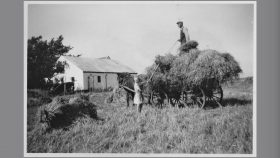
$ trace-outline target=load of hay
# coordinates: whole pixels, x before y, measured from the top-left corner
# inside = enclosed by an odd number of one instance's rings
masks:
[[[217,85],[216,83],[221,84],[225,82],[233,80],[239,77],[239,75],[242,71],[238,63],[231,54],[227,53],[221,53],[215,50],[207,49],[209,50],[202,50],[197,49],[198,42],[194,41],[189,41],[189,42],[181,46],[180,51],[177,55],[168,54],[164,55],[160,55],[156,56],[154,64],[146,69],[147,73],[145,75],[149,77],[154,73],[153,79],[149,83],[150,88],[153,92],[160,93],[164,93],[164,95],[171,97],[175,95],[177,98],[182,91],[188,91],[190,88],[200,86],[203,88],[207,88],[210,85]],[[158,67],[156,70],[153,68]],[[208,84],[210,83],[214,83],[216,84]]]
[[[210,50],[205,50],[201,51],[197,50],[190,50],[190,52],[183,55],[177,58],[173,61],[172,66],[170,70],[171,74],[178,78],[183,79],[185,83],[189,86],[194,85],[202,85],[208,81],[214,79],[220,83],[223,83],[227,81],[232,80],[239,77],[239,75],[242,71],[237,61],[228,53],[221,53],[215,50],[208,49]]]
[[[180,46],[179,51],[180,51],[179,55],[181,55],[185,53],[187,53],[191,50],[193,49],[197,49],[198,43],[197,41],[191,40],[187,42]]]
[[[51,129],[66,128],[70,127],[78,117],[81,117],[86,115],[90,117],[95,119],[97,118],[97,114],[96,105],[92,104],[89,100],[89,96],[83,95],[76,95],[78,96],[68,97],[55,97],[51,103],[44,105],[38,109],[38,118],[39,122],[43,128],[43,129],[47,130]]]

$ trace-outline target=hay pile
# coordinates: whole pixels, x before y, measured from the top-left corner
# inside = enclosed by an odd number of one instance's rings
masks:
[[[109,104],[113,102],[113,95],[114,97],[113,92],[111,92],[105,99],[104,103],[107,104]]]
[[[95,119],[97,118],[97,113],[96,106],[93,104],[89,102],[89,96],[83,95],[78,95],[70,98],[64,97],[58,97],[54,98],[52,102],[43,106],[39,108],[37,116],[40,124],[45,130],[62,128],[66,128],[70,127],[77,118],[80,117],[87,115],[88,116]]]
[[[173,61],[171,70],[171,74],[175,76],[180,80],[184,80],[185,84],[189,85],[202,85],[206,82],[210,80],[214,79],[222,83],[237,78],[242,71],[237,61],[228,53],[221,53],[217,51],[213,50],[208,50],[200,51],[196,49],[192,49],[187,53],[177,58]]]
[[[155,64],[159,66],[159,69],[158,70],[162,73],[166,73],[171,69],[173,61],[178,57],[172,54],[169,53],[164,56],[158,55],[155,58]],[[154,70],[151,70],[154,68],[150,68],[150,69],[153,73]],[[152,67],[156,67],[155,65]]]
[[[134,79],[132,75],[128,73],[122,73],[118,74],[119,85],[121,85],[117,88],[114,88],[112,92],[105,98],[105,103],[116,103],[111,105],[127,105],[127,107],[129,103],[129,99],[132,99],[134,95],[134,93],[130,91],[125,90],[122,86],[128,87],[129,88],[133,90],[134,88]]]
[[[127,92],[122,88],[116,88],[116,90],[115,88],[109,97],[108,97],[107,101],[113,103],[121,104],[122,105],[126,105],[127,103]]]
[[[182,55],[189,52],[191,49],[196,49],[198,45],[198,42],[193,40],[191,40],[181,46],[180,47],[179,49],[180,51],[179,55]]]
[[[89,102],[93,103],[93,104],[98,106],[99,107],[103,105],[105,101],[106,104],[106,98],[107,100],[108,96],[110,96],[112,92],[102,92],[100,93],[93,93],[89,95]]]

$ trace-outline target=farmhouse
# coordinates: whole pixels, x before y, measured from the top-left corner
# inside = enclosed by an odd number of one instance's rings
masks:
[[[67,64],[65,67],[65,72],[61,74],[56,75],[56,77],[64,82],[74,82],[74,89],[77,90],[90,90],[90,91],[98,89],[103,89],[114,88],[119,86],[118,78],[118,74],[125,73],[136,74],[136,72],[127,66],[120,63],[120,62],[113,60],[109,57],[97,58],[96,59],[83,57],[67,56],[62,56],[57,60],[63,62],[65,61]]]

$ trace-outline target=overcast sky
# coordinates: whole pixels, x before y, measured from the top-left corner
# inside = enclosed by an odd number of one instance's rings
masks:
[[[208,48],[231,53],[240,64],[243,71],[242,76],[253,76],[253,26],[254,12],[253,4],[183,4],[178,2],[170,4],[112,4],[108,3],[104,4],[33,4],[28,6],[28,38],[41,35],[45,41],[63,34],[64,40],[64,44],[72,46],[71,54],[81,54],[85,57],[100,58],[98,57],[108,56],[130,67],[139,73],[143,73],[146,67],[152,64],[155,56],[158,54],[165,55],[169,49],[172,54],[176,53],[179,43],[171,48],[174,43],[179,37],[179,30],[176,24],[178,19],[182,19],[185,26],[189,29],[190,39],[198,41],[200,50]]]

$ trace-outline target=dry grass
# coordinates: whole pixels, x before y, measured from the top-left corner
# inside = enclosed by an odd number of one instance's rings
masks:
[[[94,94],[95,98],[92,98],[97,106],[97,110],[98,120],[86,116],[77,118],[69,130],[59,129],[44,133],[38,130],[34,120],[28,123],[28,137],[27,144],[28,152],[36,152],[43,153],[47,152],[56,153],[80,152],[95,153],[252,153],[252,138],[253,134],[252,127],[252,99],[248,92],[240,93],[237,91],[232,91],[228,88],[231,94],[225,89],[225,107],[203,110],[196,108],[178,108],[166,106],[162,109],[150,106],[144,106],[141,114],[137,113],[136,107],[131,106],[126,109],[126,106],[118,103],[103,103],[106,97],[110,93],[100,93]],[[39,106],[33,106],[28,108],[28,117],[32,118],[35,110]]]
[[[190,50],[190,52],[183,55],[175,59],[172,64],[171,70],[171,74],[176,76],[185,80],[188,86],[195,85],[202,85],[205,81],[209,80],[214,79],[220,83],[222,83],[236,79],[242,71],[240,67],[238,62],[235,60],[233,56],[228,53],[221,53],[215,50],[208,49],[201,51],[194,49],[195,50]]]

